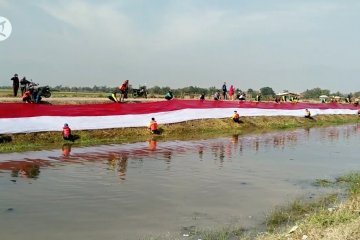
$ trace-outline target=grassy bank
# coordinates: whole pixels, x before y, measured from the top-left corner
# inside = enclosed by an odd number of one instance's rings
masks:
[[[351,173],[351,174],[335,179],[335,181],[325,180],[327,186],[336,186],[337,188],[344,189],[341,194],[337,193],[330,194],[319,199],[310,202],[308,201],[297,200],[285,206],[280,206],[272,210],[268,215],[265,221],[267,231],[256,234],[240,227],[231,227],[219,229],[205,230],[201,230],[195,229],[191,231],[186,239],[193,240],[247,240],[251,239],[262,240],[322,240],[336,239],[341,240],[355,240],[360,239],[360,173]],[[144,238],[147,240],[178,240],[183,238],[168,236],[163,237],[154,237]]]
[[[75,141],[74,146],[86,146],[102,144],[121,143],[130,143],[134,142],[145,141],[151,138],[155,138],[160,141],[172,140],[176,139],[185,140],[218,137],[234,134],[259,133],[273,130],[301,128],[310,128],[316,126],[324,126],[337,125],[349,123],[355,123],[359,121],[359,117],[354,115],[318,115],[314,120],[297,117],[245,117],[241,118],[242,124],[233,123],[231,119],[208,119],[188,121],[180,123],[170,124],[160,124],[161,135],[154,135],[150,134],[146,127],[132,128],[123,128],[99,130],[77,131],[72,132],[80,138]],[[61,138],[61,124],[59,124],[59,132],[49,132],[0,135],[0,152],[18,152],[32,150],[39,150],[57,148],[66,142]]]
[[[269,231],[258,236],[256,239],[261,240],[292,239],[360,239],[360,173],[353,173],[339,178],[332,182],[326,179],[327,184],[345,188],[347,197],[345,201],[343,196],[339,197],[339,195],[332,194],[318,201],[310,203],[306,203],[292,204],[286,207],[276,209],[268,216],[267,223],[270,226]]]

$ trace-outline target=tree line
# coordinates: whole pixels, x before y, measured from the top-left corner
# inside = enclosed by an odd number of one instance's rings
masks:
[[[222,91],[221,89],[214,86],[207,88],[203,88],[195,86],[190,86],[182,88],[177,88],[175,89],[168,86],[163,87],[157,86],[147,88],[148,95],[164,95],[171,90],[176,97],[187,96],[200,96],[200,94],[204,94],[207,96],[211,96],[217,91]],[[349,97],[360,97],[360,91],[353,92],[347,93],[335,92],[317,87],[318,88],[308,89],[301,93],[300,94],[302,99],[318,99],[320,95],[335,96],[339,96],[344,98]],[[99,86],[95,85],[92,87],[72,87],[66,86],[59,85],[50,88],[52,91],[67,92],[106,92],[111,93],[114,89],[114,87],[103,86]],[[260,94],[265,98],[274,98],[276,94],[274,90],[270,87],[263,87],[257,90],[250,88],[246,90],[239,89],[235,89],[235,94],[240,93],[244,94],[248,97],[253,98]],[[5,86],[0,86],[0,89],[8,89],[11,87]],[[130,84],[130,94],[133,88]],[[283,92],[287,92],[287,90],[283,90]]]
[[[152,87],[146,89],[150,96],[152,95],[164,95],[171,90],[175,96],[187,96],[191,95],[198,96],[201,94],[204,94],[208,96],[213,95],[217,91],[222,91],[221,89],[214,86],[208,88],[204,88],[195,86],[190,86],[182,88],[177,88],[175,89],[168,86],[163,87],[157,86]],[[317,87],[318,88],[308,89],[301,93],[300,94],[302,99],[318,99],[320,95],[335,96],[339,96],[345,98],[349,96],[354,97],[360,97],[360,91],[353,92],[347,93],[335,92]],[[112,87],[103,86],[83,87],[65,87],[60,85],[53,88],[55,91],[76,92],[111,92],[115,89]],[[235,93],[245,93],[249,97],[254,98],[261,93],[261,96],[271,98],[275,97],[276,94],[272,87],[263,87],[257,90],[250,88],[246,90],[238,89],[240,88],[235,89]],[[133,88],[130,84],[130,92],[132,88]],[[283,90],[283,92],[288,92],[288,90]]]

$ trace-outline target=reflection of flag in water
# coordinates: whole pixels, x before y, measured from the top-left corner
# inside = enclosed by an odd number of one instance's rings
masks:
[[[68,123],[73,130],[92,129],[120,128],[125,127],[146,127],[150,119],[154,116],[159,124],[173,123],[198,119],[221,118],[229,118],[235,109],[241,116],[296,116],[301,117],[305,115],[304,109],[310,109],[312,116],[320,114],[357,114],[357,108],[349,104],[340,104],[336,103],[326,104],[296,103],[284,103],[278,104],[270,102],[254,102],[218,101],[180,100],[172,100],[170,101],[120,104],[116,103],[102,104],[57,105],[37,104],[9,103],[0,103],[0,133],[13,133],[30,132],[53,131],[60,131],[64,123]]]

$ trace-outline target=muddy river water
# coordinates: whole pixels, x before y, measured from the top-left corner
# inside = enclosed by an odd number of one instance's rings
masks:
[[[262,224],[265,214],[276,205],[283,204],[297,198],[312,198],[323,191],[312,184],[316,179],[332,179],[342,174],[360,170],[359,148],[360,126],[354,124],[337,127],[304,129],[212,139],[189,141],[179,141],[163,142],[151,139],[147,142],[119,145],[106,145],[93,147],[79,148],[66,144],[57,150],[20,153],[0,153],[0,239],[25,239],[29,240],[42,239],[75,239],[79,240],[100,239],[143,239],[147,236],[160,236],[169,234],[180,237],[191,228],[221,228],[225,226],[236,225],[253,228]]]

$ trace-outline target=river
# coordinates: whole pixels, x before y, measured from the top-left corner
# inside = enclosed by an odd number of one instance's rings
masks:
[[[58,150],[0,154],[0,239],[20,240],[51,239],[103,240],[118,239],[134,240],[152,236],[171,235],[181,237],[191,229],[221,228],[225,226],[236,225],[252,228],[261,226],[267,212],[277,205],[286,203],[297,198],[313,198],[325,191],[311,184],[317,179],[332,179],[347,172],[360,170],[358,154],[358,146],[360,138],[360,125],[347,125],[337,127],[301,129],[260,134],[253,134],[205,140],[160,142],[155,139],[140,143],[77,148],[67,143]]]

